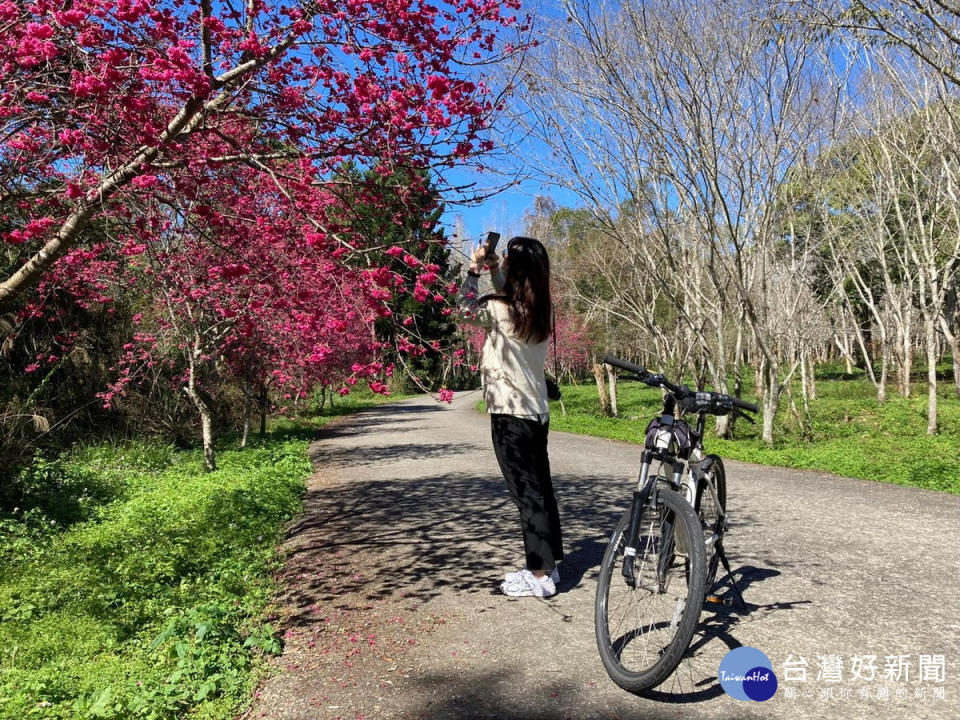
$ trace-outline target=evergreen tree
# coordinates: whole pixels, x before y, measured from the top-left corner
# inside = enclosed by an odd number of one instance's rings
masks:
[[[370,246],[379,249],[368,252],[358,261],[368,266],[386,268],[393,276],[393,294],[386,304],[391,313],[377,319],[374,329],[377,340],[389,348],[385,360],[406,372],[397,375],[394,384],[398,389],[424,388],[434,390],[448,383],[453,369],[451,349],[458,341],[458,327],[450,312],[461,264],[451,261],[451,249],[440,221],[444,210],[439,193],[424,171],[395,172],[387,180],[374,168],[361,173],[354,167],[346,167],[343,172],[362,180],[358,185],[363,188],[347,205],[355,215],[351,220],[352,226],[361,228]]]

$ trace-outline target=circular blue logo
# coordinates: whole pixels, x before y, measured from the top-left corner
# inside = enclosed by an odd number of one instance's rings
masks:
[[[718,678],[723,689],[730,696],[743,701],[766,701],[776,693],[778,682],[770,661],[762,651],[748,646],[735,648],[727,653],[718,667]]]

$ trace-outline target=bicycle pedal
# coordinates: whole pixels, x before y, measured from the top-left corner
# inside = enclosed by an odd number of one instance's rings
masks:
[[[732,598],[728,597],[722,597],[714,595],[706,595],[705,602],[717,605],[722,605],[728,607],[732,606],[733,602]]]

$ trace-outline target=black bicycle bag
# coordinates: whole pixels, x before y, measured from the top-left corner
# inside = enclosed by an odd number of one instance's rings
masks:
[[[645,449],[653,451],[664,451],[679,458],[688,459],[696,440],[696,432],[686,422],[664,414],[651,420],[646,429],[645,436]]]

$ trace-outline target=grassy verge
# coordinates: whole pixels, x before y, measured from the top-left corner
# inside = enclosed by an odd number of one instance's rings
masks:
[[[952,388],[945,382],[939,402],[940,431],[936,436],[926,436],[926,387],[916,386],[913,398],[900,398],[893,388],[886,404],[879,405],[868,382],[850,378],[818,381],[816,399],[811,401],[809,425],[804,433],[785,396],[775,426],[776,443],[771,449],[760,440],[760,427],[738,420],[734,440],[721,440],[708,433],[705,444],[708,450],[727,458],[766,465],[819,470],[849,476],[960,494],[960,475],[957,471],[957,448],[960,443],[960,403],[952,394]],[[551,403],[551,429],[642,443],[647,421],[661,410],[660,391],[635,382],[620,382],[618,391],[619,419],[600,416],[595,384],[563,386],[564,417],[558,403]],[[754,397],[748,390],[743,396],[748,400]],[[708,432],[713,423],[708,419]]]
[[[280,652],[280,641],[265,614],[275,589],[271,578],[282,559],[276,549],[283,524],[297,512],[310,464],[305,451],[314,429],[331,415],[340,415],[376,401],[366,397],[349,397],[324,417],[278,422],[268,436],[244,450],[220,450],[217,472],[204,474],[201,453],[148,442],[97,445],[74,450],[53,460],[39,459],[18,478],[26,500],[23,507],[0,513],[0,718],[232,718],[248,701],[265,653]]]

